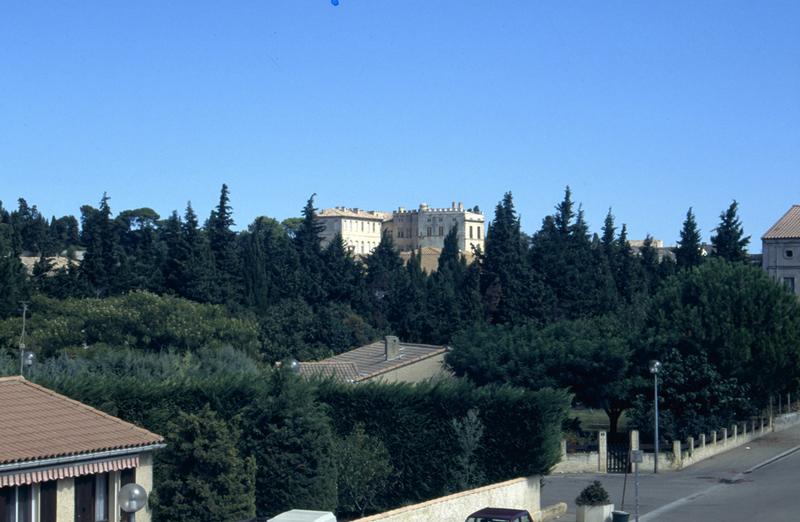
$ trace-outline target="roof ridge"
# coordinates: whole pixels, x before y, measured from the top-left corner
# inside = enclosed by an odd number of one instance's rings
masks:
[[[5,382],[21,381],[25,381],[24,377],[20,375],[12,375],[14,376],[10,376],[0,377],[0,383]]]
[[[142,432],[148,436],[152,436],[161,441],[165,440],[162,436],[154,433],[146,429],[108,414],[86,404],[66,396],[55,391],[27,380],[22,377],[17,378],[22,384],[26,385],[39,392],[74,404],[83,409],[91,413],[119,424]]]

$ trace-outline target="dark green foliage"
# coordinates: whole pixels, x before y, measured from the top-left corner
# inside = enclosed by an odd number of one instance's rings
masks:
[[[317,210],[314,206],[315,193],[308,200],[302,212],[303,218],[294,232],[292,239],[298,255],[301,272],[299,280],[300,286],[300,294],[310,305],[315,306],[325,300],[324,287],[324,277],[325,273],[322,259],[321,234],[323,227],[317,220]]]
[[[377,499],[377,506],[386,507],[434,498],[449,492],[462,450],[451,421],[464,419],[469,410],[477,410],[486,430],[481,440],[475,464],[487,484],[519,476],[546,472],[558,459],[561,422],[569,405],[569,396],[563,392],[548,390],[532,392],[506,387],[477,389],[465,382],[444,382],[418,385],[396,384],[390,385],[366,384],[353,387],[327,383],[320,388],[320,397],[335,413],[332,418],[336,432],[343,435],[348,433],[356,423],[363,424],[366,433],[380,439],[388,451],[395,471],[392,480],[393,486]]]
[[[252,319],[236,318],[222,307],[202,304],[167,296],[158,296],[144,292],[135,292],[124,296],[102,299],[78,299],[56,300],[39,296],[33,299],[30,309],[29,345],[45,357],[80,348],[85,344],[89,348],[108,346],[119,349],[124,348],[151,351],[174,349],[182,351],[195,351],[205,347],[219,347],[229,345],[254,355],[258,352],[257,325]],[[19,318],[0,321],[0,347],[14,347],[20,330]]]
[[[757,404],[764,405],[771,394],[795,389],[800,373],[800,305],[796,298],[758,269],[744,264],[730,263],[720,260],[710,260],[696,270],[682,272],[666,282],[651,303],[648,321],[649,329],[645,337],[649,341],[650,357],[663,357],[675,347],[683,357],[704,353],[723,379],[735,378],[741,384],[748,385],[750,398]]]
[[[583,489],[579,495],[575,500],[576,505],[581,506],[598,506],[612,503],[606,490],[605,490],[600,482],[595,480],[590,485]]]
[[[334,439],[326,411],[315,400],[310,387],[291,375],[277,374],[275,382],[275,388],[258,393],[242,414],[245,435],[244,446],[247,453],[255,457],[257,466],[256,479],[256,509],[259,516],[273,516],[283,511],[300,506],[305,509],[320,510],[334,510],[337,505],[337,481],[334,457]]]
[[[746,418],[753,413],[746,387],[738,384],[735,378],[723,378],[709,361],[705,353],[682,355],[676,350],[671,350],[662,360],[662,370],[659,375],[660,436],[665,440],[685,440],[690,436],[696,437],[700,434],[714,431]],[[653,398],[650,394],[638,397],[629,416],[629,425],[637,427],[644,440],[653,440]]]
[[[20,301],[27,299],[29,289],[24,267],[18,258],[18,254],[13,246],[13,229],[8,224],[0,223],[0,319],[16,315],[21,308]]]
[[[236,235],[232,228],[234,224],[227,185],[222,184],[218,206],[211,213],[205,227],[214,268],[213,277],[213,283],[210,288],[213,303],[234,304],[239,298],[241,290],[241,281],[240,264],[237,250]]]
[[[526,253],[527,249],[526,241],[521,232],[520,222],[514,207],[512,194],[508,191],[496,206],[494,220],[490,223],[485,241],[486,252],[481,257],[481,289],[483,293],[486,311],[490,322],[499,324],[520,322],[531,315],[541,313],[543,289],[530,269]]]
[[[542,329],[530,325],[518,327],[481,326],[466,330],[456,337],[446,359],[456,375],[467,377],[478,385],[508,383],[534,390],[550,387],[567,388],[574,393],[577,400],[589,406],[601,408],[609,415],[612,432],[616,431],[618,417],[630,405],[638,380],[630,365],[636,329],[633,317],[625,325],[613,317],[598,317],[593,319],[558,322]]]
[[[688,269],[700,265],[703,260],[701,253],[701,237],[691,206],[687,213],[680,235],[680,239],[674,250],[676,264],[678,269]]]
[[[128,280],[127,261],[120,245],[120,232],[117,225],[111,218],[111,212],[108,202],[110,198],[104,193],[100,203],[99,210],[87,205],[81,207],[82,223],[81,241],[87,247],[80,269],[88,284],[96,296],[100,297],[114,294],[125,288]]]
[[[240,432],[223,420],[207,404],[197,413],[180,412],[175,420],[166,427],[166,438],[167,448],[159,453],[159,467],[157,473],[165,479],[159,481],[154,497],[155,519],[167,522],[179,522],[189,520],[201,522],[224,522],[246,519],[255,516],[255,459],[251,456],[242,459],[238,449]]]
[[[338,496],[339,512],[359,515],[363,517],[366,511],[374,505],[375,498],[386,490],[392,470],[388,451],[379,439],[365,433],[363,425],[357,424],[351,433],[338,440],[336,447],[336,464],[338,480]]]
[[[711,242],[714,247],[713,255],[732,262],[745,262],[748,260],[747,251],[747,246],[750,240],[750,236],[745,237],[741,222],[738,216],[738,203],[734,200],[728,208],[728,209],[720,214],[720,223],[715,230],[716,234],[711,237]]]

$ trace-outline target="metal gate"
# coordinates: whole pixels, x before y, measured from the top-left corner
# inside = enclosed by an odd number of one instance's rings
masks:
[[[607,473],[624,473],[630,471],[629,454],[629,436],[627,432],[626,433],[607,434]]]

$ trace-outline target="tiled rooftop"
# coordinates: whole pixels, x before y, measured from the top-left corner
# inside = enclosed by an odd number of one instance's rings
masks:
[[[800,238],[800,205],[793,205],[762,237],[762,239],[796,239]]]
[[[162,437],[66,397],[17,376],[0,378],[0,464],[91,453],[100,451],[147,446],[163,442]]]
[[[318,362],[308,363],[300,363],[300,373],[309,376],[332,376],[350,382],[357,382],[372,378],[384,373],[424,360],[447,351],[447,347],[431,345],[408,343],[399,343],[398,355],[387,360],[384,341],[381,340],[352,350]]]

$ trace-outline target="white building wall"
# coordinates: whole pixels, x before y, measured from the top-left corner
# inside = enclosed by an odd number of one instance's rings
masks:
[[[762,241],[762,265],[764,269],[771,277],[775,278],[778,282],[788,284],[787,279],[793,280],[794,284],[794,291],[796,295],[800,296],[800,239],[791,239],[773,240],[771,239]]]

